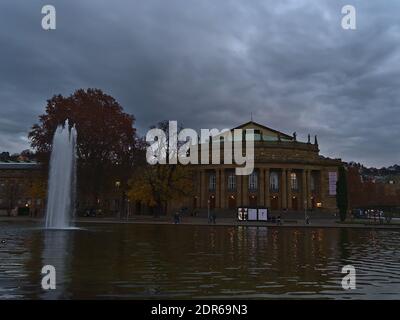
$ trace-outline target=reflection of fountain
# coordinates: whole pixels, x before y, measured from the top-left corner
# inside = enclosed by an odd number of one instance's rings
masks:
[[[63,229],[70,227],[71,216],[74,209],[73,199],[75,194],[76,166],[76,140],[77,134],[74,126],[69,130],[69,124],[67,119],[64,126],[59,125],[54,135],[51,155],[50,166],[48,194],[48,200],[46,214],[46,228]]]
[[[70,274],[71,276],[71,266],[73,254],[72,253],[75,233],[59,230],[52,230],[43,234],[44,248],[43,246],[41,266],[49,265],[54,266],[56,273],[56,290],[42,290],[41,299],[48,299],[52,300],[57,299],[67,299],[67,288],[71,281]]]

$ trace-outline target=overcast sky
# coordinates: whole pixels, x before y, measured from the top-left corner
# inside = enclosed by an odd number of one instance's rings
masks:
[[[134,114],[139,132],[144,135],[149,126],[163,119],[178,120],[187,128],[220,128],[233,127],[250,120],[251,112],[255,121],[290,134],[296,130],[299,139],[305,139],[308,133],[318,135],[322,154],[380,167],[400,162],[400,62],[400,1],[281,0],[277,1],[257,0],[143,0],[139,1],[105,0],[28,0],[0,0],[0,151],[18,152],[28,147],[27,132],[43,111],[47,99],[56,94],[70,95],[77,88],[96,87],[115,97],[127,112]],[[52,3],[57,9],[57,30],[45,32],[41,27],[41,7]],[[357,11],[357,30],[344,30],[341,26],[341,7],[346,4],[353,4]]]

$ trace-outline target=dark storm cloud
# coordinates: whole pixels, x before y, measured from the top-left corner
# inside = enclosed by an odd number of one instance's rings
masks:
[[[243,1],[189,1],[185,0],[153,1],[110,1],[100,0],[51,1],[57,10],[57,30],[48,32],[42,30],[40,25],[42,1],[3,0],[0,4],[0,102],[0,150],[18,151],[28,146],[26,135],[29,128],[43,111],[46,99],[57,93],[68,95],[77,88],[97,87],[114,96],[126,110],[136,116],[141,134],[152,124],[162,119],[179,120],[186,126],[195,128],[232,127],[249,120],[252,112],[254,120],[289,133],[296,131],[303,140],[308,133],[318,134],[323,154],[380,166],[399,162],[399,87],[400,29],[398,21],[399,1],[272,1],[261,0]],[[357,10],[357,31],[346,31],[340,27],[341,9],[344,4],[353,4]]]

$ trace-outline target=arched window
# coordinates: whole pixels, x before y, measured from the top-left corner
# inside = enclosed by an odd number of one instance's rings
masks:
[[[277,172],[271,172],[270,175],[270,182],[269,180],[270,186],[270,190],[273,191],[279,191],[279,177]]]
[[[249,190],[253,190],[253,191],[257,190],[258,186],[258,175],[256,171],[253,171],[252,174],[249,175],[249,179],[248,181],[249,185],[248,186]]]
[[[293,173],[290,173],[291,189],[294,191],[298,191],[299,186],[298,185],[298,181],[297,174],[295,172],[291,172]]]

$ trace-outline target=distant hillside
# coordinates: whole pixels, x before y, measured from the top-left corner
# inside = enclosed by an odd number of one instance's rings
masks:
[[[387,167],[378,168],[370,167],[366,167],[363,165],[359,163],[354,162],[350,162],[345,165],[349,167],[354,167],[358,168],[360,175],[365,179],[371,179],[379,181],[387,181],[391,180],[400,182],[400,165],[395,164],[391,166]]]

